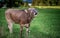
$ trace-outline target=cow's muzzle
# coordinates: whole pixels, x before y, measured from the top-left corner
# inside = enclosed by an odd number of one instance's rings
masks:
[[[34,14],[37,15],[37,13]]]

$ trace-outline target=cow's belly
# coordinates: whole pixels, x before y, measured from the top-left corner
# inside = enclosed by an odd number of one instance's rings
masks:
[[[21,19],[12,19],[13,21],[14,22],[18,24],[20,23],[21,24],[26,24],[30,23],[30,20],[27,20],[23,19],[25,20]]]
[[[21,25],[22,24],[26,24],[30,23],[30,21],[25,19],[24,20],[20,20]]]
[[[31,20],[30,20],[26,18],[21,18],[14,16],[11,17],[11,18],[13,22],[18,23],[16,24],[22,23],[20,24],[25,24],[30,23]]]
[[[19,23],[20,20],[16,17],[17,18],[11,18],[13,22],[18,23]]]

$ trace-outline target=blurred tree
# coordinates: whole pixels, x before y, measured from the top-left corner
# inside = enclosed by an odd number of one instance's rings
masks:
[[[58,0],[58,6],[60,6],[60,0]]]
[[[36,6],[37,5],[37,6],[60,6],[60,0],[0,0],[0,8],[4,6],[5,3],[7,5],[7,7],[10,7],[11,8],[11,7],[18,7],[22,5],[24,5],[24,6],[28,6],[28,3],[30,3],[31,2],[33,6]],[[32,1],[32,2],[31,1]]]
[[[47,5],[48,6],[53,6],[60,5],[60,0],[33,0],[33,6],[36,5],[40,6],[38,5],[42,6],[40,5],[45,6]]]
[[[4,6],[5,2],[5,0],[0,0],[0,8]]]
[[[22,1],[25,7],[27,4],[27,0],[24,0]]]
[[[22,0],[5,0],[5,2],[8,8],[9,6],[10,8],[13,7],[17,7],[21,5],[22,5]]]

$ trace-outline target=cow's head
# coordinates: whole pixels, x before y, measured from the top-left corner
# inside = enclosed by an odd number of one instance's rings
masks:
[[[28,8],[29,11],[35,15],[37,15],[37,10],[34,8]]]
[[[26,13],[33,13],[35,17],[37,14],[37,10],[34,8],[28,8],[28,10],[24,10],[27,12]],[[28,11],[29,11],[30,12],[28,12]]]

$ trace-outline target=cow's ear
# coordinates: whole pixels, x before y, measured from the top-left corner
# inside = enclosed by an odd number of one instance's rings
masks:
[[[27,13],[29,12],[25,9],[24,11]]]

